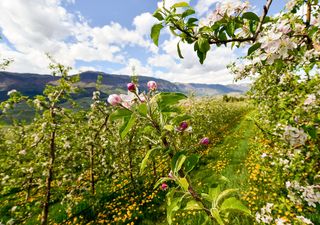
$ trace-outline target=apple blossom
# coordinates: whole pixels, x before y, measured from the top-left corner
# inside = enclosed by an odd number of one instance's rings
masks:
[[[120,104],[122,102],[122,98],[118,95],[116,94],[112,94],[111,96],[110,94],[107,100],[108,102],[109,103],[114,106]]]
[[[162,190],[166,190],[168,187],[169,186],[165,183],[162,183],[161,188]]]
[[[7,95],[10,96],[12,94],[17,92],[17,90],[13,89],[9,91],[8,91]]]
[[[154,81],[149,81],[147,84],[149,90],[154,91],[157,89],[157,83]]]
[[[208,137],[205,137],[201,139],[199,143],[202,145],[209,145],[210,141]]]
[[[127,86],[128,91],[133,92],[137,91],[136,90],[136,85],[133,83],[128,83]]]

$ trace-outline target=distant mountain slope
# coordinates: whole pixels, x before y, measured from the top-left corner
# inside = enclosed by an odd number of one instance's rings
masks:
[[[6,100],[8,98],[7,93],[10,90],[15,89],[19,91],[23,94],[32,97],[42,93],[46,85],[50,83],[53,84],[60,78],[49,75],[44,75],[25,73],[0,72],[0,101]],[[153,80],[157,82],[159,91],[193,93],[200,96],[207,95],[213,95],[233,93],[244,93],[248,88],[248,84],[246,88],[243,85],[237,89],[237,85],[202,84],[196,84],[192,83],[190,84],[174,83],[161,79],[144,76],[139,76],[139,88],[142,90],[147,90],[147,83],[149,80]],[[126,93],[126,84],[131,81],[131,77],[127,75],[118,75],[89,71],[80,74],[80,82],[76,84],[84,90],[75,98],[90,97],[95,89],[95,84],[99,75],[103,75],[101,89],[105,96],[112,93],[117,92]]]

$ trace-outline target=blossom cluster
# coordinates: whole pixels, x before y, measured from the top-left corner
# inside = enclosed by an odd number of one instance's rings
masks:
[[[320,204],[320,185],[314,185],[302,186],[296,181],[292,181],[294,182],[287,181],[286,183],[286,187],[288,191],[288,196],[290,200],[296,204],[300,204],[303,202],[301,201],[306,201],[309,206],[316,207],[316,204]]]
[[[299,129],[290,125],[289,125],[285,127],[283,135],[283,139],[287,141],[291,146],[295,147],[304,146],[307,140],[307,135],[304,131],[303,129]]]
[[[146,100],[146,95],[143,93],[139,94],[139,91],[137,87],[134,83],[128,83],[127,86],[128,94],[126,95],[122,94],[118,95],[119,94],[113,94],[109,95],[108,100],[107,98],[108,103],[112,105],[113,106],[120,105],[126,108],[130,109],[134,103],[138,101],[141,102],[145,102]],[[150,92],[153,92],[157,90],[157,83],[154,81],[149,81],[147,84],[148,88]]]
[[[226,16],[230,17],[233,16],[237,16],[242,13],[249,9],[250,7],[249,1],[243,2],[239,0],[225,0],[227,1],[222,1],[217,3],[216,8],[202,23],[204,25],[209,26],[220,20]]]

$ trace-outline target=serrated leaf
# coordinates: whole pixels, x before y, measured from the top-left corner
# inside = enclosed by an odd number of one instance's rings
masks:
[[[249,209],[244,205],[243,206],[242,202],[234,197],[232,197],[225,200],[220,207],[220,211],[227,210],[235,210],[240,211],[242,212],[250,215],[251,213]]]
[[[220,225],[224,225],[224,223],[221,217],[220,216],[218,209],[214,208],[213,207],[210,211],[213,218],[215,218],[215,219],[218,223]]]
[[[189,4],[186,2],[177,2],[179,3],[175,3],[175,4],[171,6],[171,8],[175,8],[184,7],[189,7]]]
[[[160,36],[160,32],[163,27],[162,23],[158,24],[156,24],[152,26],[151,31],[151,38],[156,46],[158,46],[159,36]]]
[[[232,194],[238,191],[238,189],[229,189],[222,191],[218,196],[215,201],[217,206],[218,205],[222,202],[223,199]]]
[[[189,184],[186,178],[184,177],[182,178],[178,178],[177,181],[180,187],[186,192],[188,191],[189,185]]]
[[[156,18],[160,21],[164,20],[164,18],[160,12],[158,8],[153,14],[153,18],[154,16]]]
[[[148,111],[146,103],[143,103],[139,105],[137,111],[138,109],[138,111],[141,115],[146,116],[147,114],[147,109]]]
[[[180,100],[188,98],[187,97],[187,96],[181,93],[176,93],[162,92],[155,96],[157,100],[158,105],[161,111],[167,108],[170,106],[177,104]]]
[[[136,121],[136,115],[134,114],[132,114],[129,120],[128,119],[126,123],[126,119],[124,125],[123,124],[123,129],[120,130],[120,135],[123,140],[135,123]]]
[[[255,13],[251,12],[247,12],[243,14],[242,17],[242,18],[250,20],[259,21],[260,21],[260,19]]]
[[[198,21],[198,19],[196,18],[189,18],[187,22],[188,25],[193,24],[193,23]]]
[[[122,119],[126,117],[130,117],[132,114],[132,112],[130,110],[126,109],[118,109],[112,113],[111,114],[109,117],[109,121],[114,121],[120,119]]]
[[[219,184],[217,187],[213,188],[209,188],[209,192],[208,194],[210,198],[211,201],[215,201],[220,193],[221,193],[221,189]]]
[[[168,124],[164,126],[164,130],[166,130],[172,132],[174,129],[173,125],[168,125]]]
[[[199,61],[202,65],[203,64],[206,58],[206,54],[208,53],[204,53],[198,50],[197,53],[198,59],[199,57]]]
[[[184,168],[186,173],[190,173],[188,172],[192,171],[199,161],[200,157],[201,156],[197,154],[193,154],[193,155],[187,157],[187,158],[184,164]]]
[[[228,23],[226,27],[226,31],[228,35],[228,36],[233,37],[234,37],[235,27],[235,23],[233,22],[229,22],[231,23]]]
[[[181,17],[184,18],[193,14],[195,14],[195,10],[190,8],[191,9],[188,9],[182,13]]]
[[[194,51],[198,51],[199,49],[199,47],[198,42],[195,42],[194,45]]]
[[[251,46],[248,50],[247,56],[248,55],[249,56],[250,55],[255,51],[260,48],[261,44],[262,43],[255,43],[255,44]]]
[[[144,158],[141,163],[140,168],[140,174],[141,174],[143,173],[145,168],[146,168],[146,166],[151,154],[156,150],[160,149],[160,147],[156,147],[154,148],[149,150],[146,154]]]
[[[177,161],[181,155],[183,155],[187,152],[185,151],[180,151],[176,153],[175,154],[172,158],[171,161],[171,170],[173,171]]]
[[[223,29],[222,31],[220,31],[218,36],[219,38],[219,40],[224,41],[226,41],[228,39],[226,34]]]
[[[177,51],[180,58],[183,59],[184,57],[182,55],[180,47],[180,40],[177,44]]]
[[[183,154],[181,155],[180,155],[175,164],[173,170],[174,174],[177,174],[180,170],[187,157],[185,157],[187,156]]]
[[[210,45],[208,39],[201,37],[200,37],[197,42],[198,42],[198,44],[200,52],[205,53],[209,51],[210,49]]]
[[[204,208],[200,205],[199,204],[199,203],[194,200],[190,200],[192,201],[189,201],[183,209],[184,210],[201,210]]]

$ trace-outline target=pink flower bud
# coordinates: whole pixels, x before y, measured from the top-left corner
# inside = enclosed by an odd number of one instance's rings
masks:
[[[108,102],[109,103],[114,106],[119,104],[123,101],[122,100],[120,96],[116,94],[112,94],[111,96],[110,94],[107,100]]]
[[[136,88],[136,85],[133,83],[128,83],[127,86],[128,91],[133,92],[135,92]]]
[[[188,127],[188,123],[184,121],[185,122],[181,122],[178,128],[179,131],[183,131],[187,129]]]
[[[174,178],[173,175],[173,171],[171,169],[168,175],[169,178],[173,179]]]
[[[211,142],[210,141],[208,137],[205,137],[201,139],[199,143],[202,145],[207,145]]]
[[[162,183],[161,188],[162,190],[166,190],[168,187],[169,186],[165,183]]]
[[[149,90],[154,91],[157,89],[157,83],[154,81],[149,81],[147,84]]]

